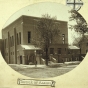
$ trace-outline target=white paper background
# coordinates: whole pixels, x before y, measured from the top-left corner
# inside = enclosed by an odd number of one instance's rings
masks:
[[[80,65],[79,65],[73,70],[68,73],[64,74],[64,75],[48,79],[45,80],[52,80],[56,81],[55,88],[88,88],[88,55],[86,55],[85,59],[82,61]],[[17,11],[26,6],[30,4],[42,2],[55,2],[60,3],[65,5],[66,4],[66,0],[0,0],[0,31],[2,30],[3,26],[5,23],[9,18],[9,17]],[[17,79],[20,78],[26,79],[30,79],[31,78],[22,75],[18,73],[9,67],[3,59],[1,55],[0,56],[0,88],[31,88],[29,87],[34,88],[50,88],[52,87],[44,86],[38,86],[22,85],[17,85]],[[87,0],[83,0],[84,5],[83,6],[79,12],[85,19],[87,22],[88,24],[88,2]]]

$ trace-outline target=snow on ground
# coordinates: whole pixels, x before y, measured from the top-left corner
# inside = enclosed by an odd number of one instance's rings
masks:
[[[64,74],[70,71],[76,67],[78,65],[76,64],[72,65],[74,64],[71,65],[71,62],[69,66],[69,64],[67,64],[63,63],[65,64],[61,63],[63,64],[59,63],[61,64],[57,63],[56,64],[52,64],[48,66],[44,65],[40,65],[34,66],[36,65],[21,65],[13,64],[9,64],[9,66],[18,72],[26,76],[34,78],[47,78],[59,76]]]

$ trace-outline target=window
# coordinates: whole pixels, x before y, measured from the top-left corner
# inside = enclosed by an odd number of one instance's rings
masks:
[[[65,34],[62,34],[62,43],[65,44]]]
[[[6,49],[6,38],[4,41],[5,47]]]
[[[22,64],[22,56],[20,56],[20,64]]]
[[[61,54],[61,48],[58,48],[57,53],[60,54]]]
[[[12,35],[10,38],[10,47],[14,46],[14,37]]]
[[[66,47],[65,50],[66,52]]]
[[[12,45],[12,38],[10,36],[10,48]]]
[[[12,35],[12,46],[14,46],[14,39]]]
[[[6,41],[6,49],[8,46],[8,39],[6,39],[5,43]]]
[[[62,40],[66,40],[64,39],[65,35],[66,34],[62,34]]]
[[[19,32],[19,44],[21,44],[21,32]]]
[[[8,48],[8,39],[5,39],[4,43],[5,45],[4,44],[5,48]]]
[[[31,32],[28,32],[28,43],[30,43],[31,36]]]
[[[8,39],[5,39],[4,42],[4,47],[7,48],[7,43],[8,45],[7,40]]]
[[[50,48],[50,54],[54,54],[54,48]]]
[[[19,43],[18,36],[18,32],[17,35],[17,46]]]

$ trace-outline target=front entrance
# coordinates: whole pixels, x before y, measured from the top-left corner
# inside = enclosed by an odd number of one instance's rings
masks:
[[[20,64],[22,64],[22,56],[20,56]]]
[[[62,63],[63,61],[61,55],[58,55],[58,63]]]

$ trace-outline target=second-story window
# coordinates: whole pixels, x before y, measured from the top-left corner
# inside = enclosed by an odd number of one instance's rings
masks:
[[[5,49],[6,47],[6,40],[5,38],[4,43]]]
[[[8,39],[6,39],[6,48],[8,48]]]
[[[19,32],[19,44],[21,44],[21,32]]]
[[[17,45],[19,45],[18,33],[17,34]]]
[[[14,39],[12,35],[12,46],[14,46]]]
[[[31,32],[28,31],[28,43],[30,43],[31,39]]]
[[[12,38],[10,36],[10,47],[12,47]]]
[[[62,43],[65,44],[65,34],[62,34]]]

